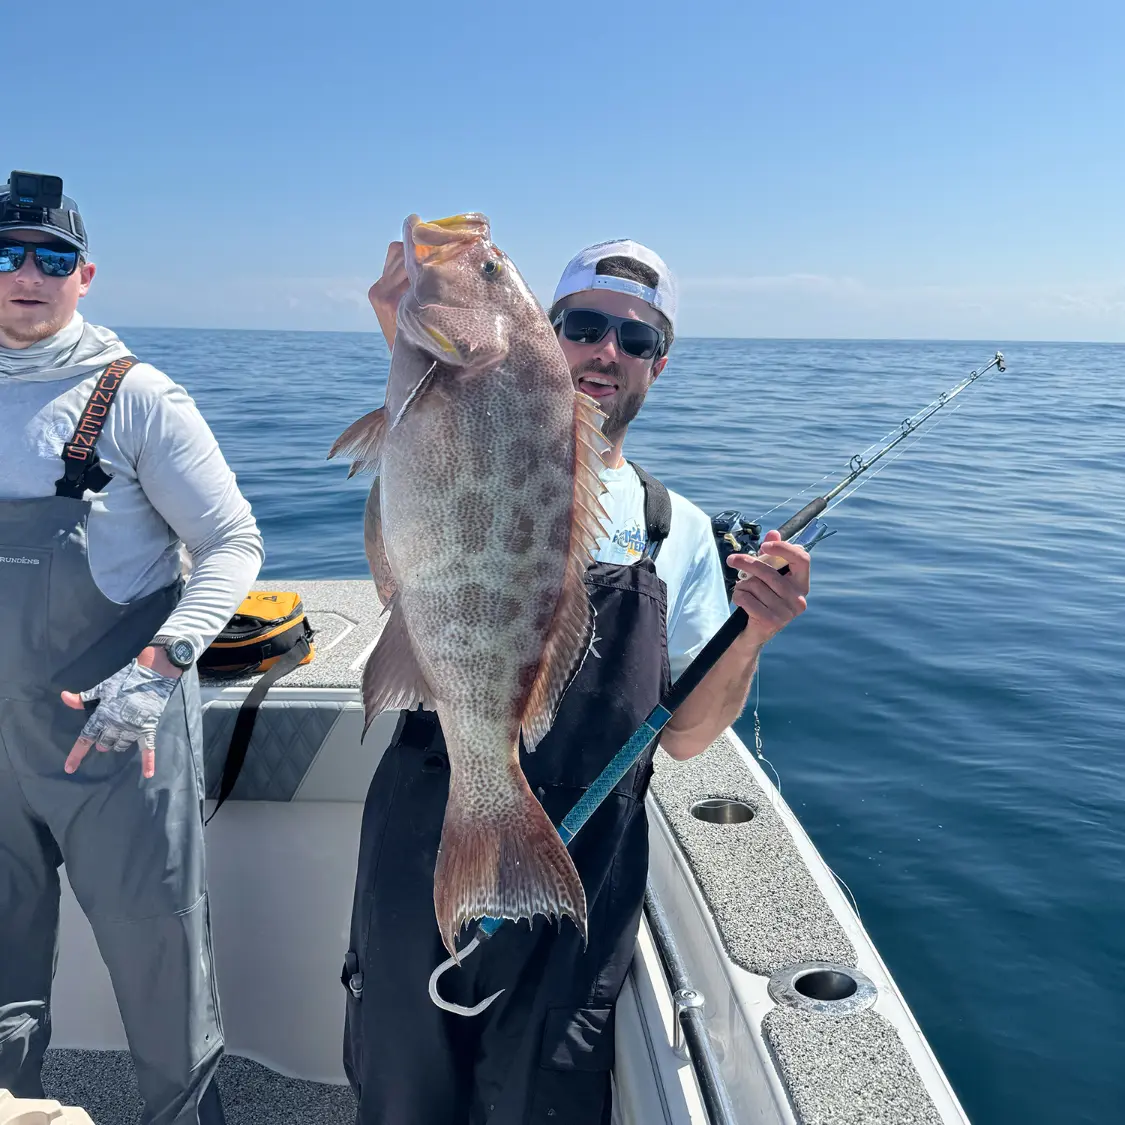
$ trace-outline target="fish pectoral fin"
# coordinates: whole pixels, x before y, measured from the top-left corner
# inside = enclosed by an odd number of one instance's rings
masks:
[[[547,636],[537,675],[532,685],[521,721],[521,728],[526,749],[531,752],[549,731],[562,695],[581,667],[593,639],[594,617],[583,578],[587,566],[593,559],[597,541],[604,532],[601,522],[607,516],[599,500],[606,490],[599,474],[604,465],[602,455],[609,446],[601,433],[599,420],[605,417],[587,395],[575,393],[575,470],[571,530],[566,571],[554,618]]]
[[[351,424],[334,443],[328,455],[329,460],[342,452],[355,458],[349,472],[349,478],[359,472],[378,472],[383,442],[387,428],[385,406],[370,412]]]
[[[403,403],[390,426],[392,430],[399,425],[410,407],[422,397],[433,381],[435,373],[438,368],[438,362],[435,360],[409,394]]]
[[[362,691],[365,713],[364,735],[376,716],[386,710],[410,710],[420,704],[429,710],[435,707],[433,695],[419,666],[397,595],[388,604],[389,615],[379,638],[366,663],[362,680]]]
[[[364,531],[364,542],[367,559],[381,604],[386,608],[397,593],[397,583],[392,572],[387,558],[381,525],[381,509],[380,482],[378,477],[373,484],[368,496],[365,510]]]
[[[445,946],[456,959],[456,935],[466,922],[479,917],[531,919],[538,914],[559,919],[569,913],[585,939],[587,934],[587,909],[583,885],[566,846],[527,784],[513,749],[505,783],[491,790],[486,810],[466,792],[462,775],[453,770],[435,871],[434,898],[436,918]]]

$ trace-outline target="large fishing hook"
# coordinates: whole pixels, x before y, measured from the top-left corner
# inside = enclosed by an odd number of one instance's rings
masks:
[[[458,964],[474,952],[481,943],[481,936],[479,932],[459,954],[449,957],[434,970],[429,979],[428,990],[431,1001],[438,1007],[451,1013],[463,1016],[475,1016],[486,1010],[505,990],[501,989],[473,1006],[465,1006],[445,1001],[440,995],[437,989],[439,979],[448,970]]]

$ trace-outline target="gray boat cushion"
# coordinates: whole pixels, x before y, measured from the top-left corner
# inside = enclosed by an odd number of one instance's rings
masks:
[[[259,709],[254,730],[242,770],[231,796],[231,800],[288,801],[292,799],[325,740],[347,705],[342,701],[312,700],[271,700],[267,697]],[[224,763],[240,705],[238,700],[219,700],[206,704],[203,714],[207,798],[217,799]]]

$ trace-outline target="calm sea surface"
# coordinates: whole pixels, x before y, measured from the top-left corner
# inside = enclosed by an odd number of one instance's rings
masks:
[[[760,679],[763,750],[780,774],[782,791],[829,863],[856,895],[860,913],[974,1123],[1079,1125],[1125,1121],[1125,451],[1125,346],[984,343],[683,340],[633,428],[627,452],[710,514],[734,506],[753,519],[779,504],[772,527],[818,493],[789,499],[815,481],[842,477],[849,459],[1002,349],[1009,370],[983,379],[942,412],[945,422],[826,518],[839,533],[816,547],[809,611],[767,648]],[[387,353],[375,335],[121,329],[130,347],[187,386],[215,431],[257,515],[268,549],[263,578],[366,577],[361,528],[367,480],[346,481],[346,467],[324,456],[345,425],[382,402]],[[739,731],[750,740],[749,711]]]

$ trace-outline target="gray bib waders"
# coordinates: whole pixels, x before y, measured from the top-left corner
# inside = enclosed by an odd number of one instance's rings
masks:
[[[138,748],[126,753],[90,751],[74,775],[64,774],[63,763],[95,704],[80,712],[64,706],[59,692],[87,690],[128,663],[152,640],[181,596],[182,582],[125,605],[110,601],[95,585],[88,562],[86,488],[101,490],[109,478],[97,463],[96,447],[88,442],[70,459],[55,496],[0,502],[0,1085],[20,1097],[43,1097],[40,1068],[51,1036],[50,999],[58,930],[61,862],[89,922],[110,975],[136,1070],[146,1125],[222,1125],[224,1119],[213,1077],[223,1050],[204,871],[202,731],[198,679],[194,668],[182,675],[156,730],[156,776],[143,779]]]

